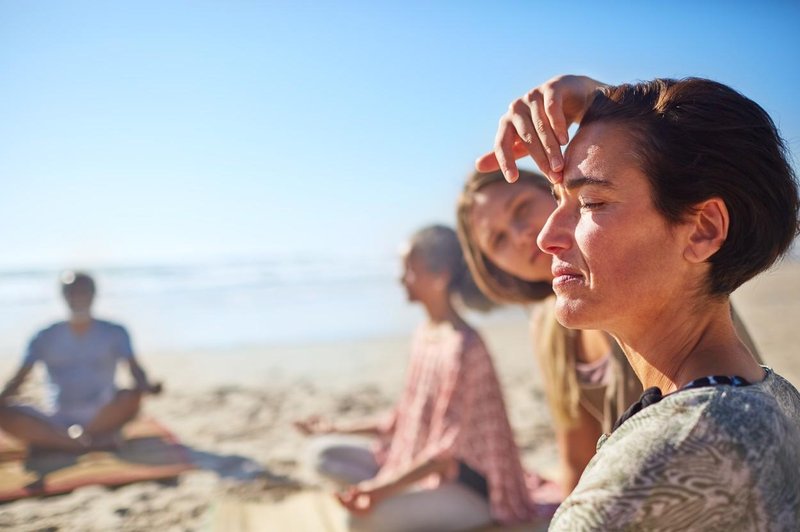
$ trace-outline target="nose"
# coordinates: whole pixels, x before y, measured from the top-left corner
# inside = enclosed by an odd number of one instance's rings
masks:
[[[542,230],[538,235],[537,242],[538,247],[544,252],[555,256],[571,247],[574,237],[574,223],[568,214],[562,211],[562,208],[557,208],[549,216]]]

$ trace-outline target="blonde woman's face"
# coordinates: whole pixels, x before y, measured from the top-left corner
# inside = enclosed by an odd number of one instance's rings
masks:
[[[536,243],[537,237],[555,207],[555,201],[549,193],[531,184],[518,182],[514,184],[499,182],[485,187],[475,194],[470,214],[470,223],[478,248],[492,263],[504,271],[516,277],[532,282],[551,281],[551,257],[540,250]]]

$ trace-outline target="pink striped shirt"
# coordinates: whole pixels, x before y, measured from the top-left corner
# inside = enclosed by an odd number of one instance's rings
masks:
[[[500,385],[487,349],[477,332],[469,328],[455,329],[447,325],[434,329],[422,325],[414,335],[406,385],[387,427],[387,438],[377,454],[381,467],[378,478],[396,476],[425,460],[440,457],[454,457],[485,477],[488,483],[491,512],[495,521],[506,524],[525,522],[537,517],[552,514],[559,490],[539,477],[524,471],[507,415]],[[419,482],[422,487],[434,488],[442,482],[456,480],[433,474]]]

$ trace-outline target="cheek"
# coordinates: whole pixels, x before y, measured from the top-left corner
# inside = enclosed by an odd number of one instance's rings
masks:
[[[576,227],[575,234],[576,245],[580,250],[587,267],[591,286],[596,287],[609,287],[616,291],[622,286],[630,285],[642,271],[642,258],[647,252],[643,247],[641,241],[643,236],[636,227],[629,224],[613,223],[613,220],[583,216]]]
[[[549,217],[552,213],[556,205],[547,203],[540,206],[536,209],[534,211],[528,220],[528,226],[535,232],[537,237],[541,232],[545,225]]]
[[[629,298],[633,296],[644,298],[659,297],[660,292],[665,291],[669,292],[669,278],[678,266],[675,243],[659,220],[645,217],[634,217],[617,224],[607,223],[602,220],[580,223],[576,230],[576,239],[589,271],[591,287],[607,290],[606,297],[622,297]]]
[[[495,265],[503,271],[515,275],[520,275],[521,266],[522,259],[514,253],[514,250],[506,248],[503,251],[490,254],[486,254],[486,257]]]

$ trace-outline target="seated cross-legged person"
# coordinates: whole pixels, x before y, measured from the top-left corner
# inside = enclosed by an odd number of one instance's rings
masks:
[[[382,532],[420,530],[452,531],[473,529],[493,522],[517,523],[551,515],[561,489],[523,470],[500,387],[489,352],[478,333],[463,320],[456,308],[459,301],[478,309],[489,304],[469,276],[455,231],[445,226],[431,226],[416,233],[405,256],[403,281],[409,300],[423,305],[427,318],[414,335],[405,387],[389,421],[382,423],[363,423],[348,427],[317,418],[297,422],[298,428],[307,434],[322,435],[313,445],[317,471],[346,486],[339,499],[350,512],[350,528]],[[379,445],[360,445],[337,434],[344,432],[378,435]]]
[[[134,355],[128,333],[122,326],[92,317],[91,309],[95,293],[95,283],[88,274],[77,272],[66,272],[61,279],[62,293],[70,312],[69,319],[52,325],[37,333],[31,341],[21,366],[0,394],[0,428],[33,448],[78,452],[116,446],[119,430],[138,414],[143,393],[161,393],[161,384],[152,384]],[[13,400],[21,386],[29,376],[36,363],[42,363],[47,371],[53,395],[49,411],[41,411],[30,405],[18,404]],[[135,384],[135,389],[119,390],[115,384],[115,374],[119,363],[127,364]]]

